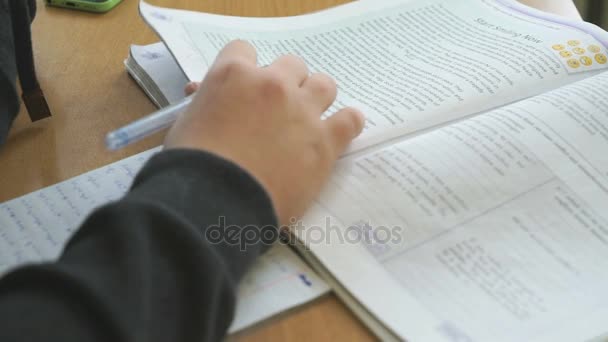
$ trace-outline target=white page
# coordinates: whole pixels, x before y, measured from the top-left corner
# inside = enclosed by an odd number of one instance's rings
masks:
[[[328,269],[375,315],[401,337],[413,340],[462,341],[584,341],[608,332],[608,191],[608,130],[607,101],[608,74],[605,73],[546,94],[454,124],[394,145],[342,161],[326,189],[297,232]],[[326,218],[331,218],[333,237],[330,242],[311,239],[310,226],[327,227]],[[341,242],[337,237],[339,232],[371,237],[359,243]]]
[[[577,20],[581,20],[581,15],[578,10],[573,0],[518,0],[519,2],[532,7],[544,10],[544,11],[557,14],[571,19]]]
[[[53,260],[57,257],[67,240],[75,231],[78,226],[94,208],[121,197],[128,189],[134,176],[149,157],[159,149],[153,149],[89,172],[82,175],[4,203],[0,204],[0,275],[15,267],[26,263]],[[244,278],[239,290],[236,315],[229,332],[235,332],[281,312],[310,301],[328,292],[329,288],[289,247],[277,244],[261,257],[248,274]]]
[[[608,64],[593,63],[588,67],[579,66],[570,69],[551,47],[558,45],[567,45],[567,41],[577,41],[580,46],[601,45],[591,36],[577,29],[550,23],[513,12],[490,0],[440,0],[418,1],[389,0],[356,2],[322,12],[288,18],[259,19],[230,17],[158,8],[142,2],[140,8],[143,17],[162,37],[189,79],[200,79],[221,48],[228,41],[237,38],[246,39],[258,48],[258,64],[265,65],[284,53],[294,53],[303,57],[314,72],[326,72],[336,78],[339,86],[338,99],[327,115],[344,105],[353,105],[363,110],[367,118],[366,130],[351,147],[351,152],[407,134],[438,125],[543,92],[597,73],[593,68],[605,68]]]

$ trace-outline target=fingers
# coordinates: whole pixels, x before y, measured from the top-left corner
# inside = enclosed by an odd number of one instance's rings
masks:
[[[353,139],[361,133],[363,129],[365,120],[363,115],[357,110],[351,107],[347,107],[339,111],[325,120],[326,126],[332,147],[333,147],[334,157],[337,158],[344,152]]]
[[[315,106],[315,109],[320,110],[319,115],[323,114],[332,104],[335,100],[337,96],[337,86],[335,80],[331,77],[322,73],[314,73],[303,82],[302,89],[306,92],[306,96],[309,98],[308,102]]]
[[[192,95],[194,93],[199,89],[200,85],[200,83],[198,82],[189,82],[185,87],[184,93],[185,91],[186,96]]]
[[[298,85],[298,87],[302,85],[309,75],[309,71],[307,66],[303,59],[294,55],[283,55],[273,62],[267,69],[270,70],[275,70],[278,74],[282,75],[287,78],[292,82]]]
[[[216,58],[215,65],[219,65],[225,63],[231,63],[235,61],[242,61],[253,66],[257,66],[257,53],[254,46],[247,42],[242,40],[235,40],[228,43],[218,54]]]

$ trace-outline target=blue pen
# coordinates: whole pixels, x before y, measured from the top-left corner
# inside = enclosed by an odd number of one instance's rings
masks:
[[[116,150],[138,141],[148,136],[171,126],[176,121],[178,117],[188,106],[192,102],[193,94],[176,103],[161,109],[154,113],[133,122],[125,126],[111,132],[107,134],[105,141],[107,149]]]

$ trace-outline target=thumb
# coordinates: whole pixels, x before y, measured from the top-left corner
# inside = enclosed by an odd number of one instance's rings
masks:
[[[337,112],[325,120],[335,157],[338,158],[346,149],[353,139],[357,137],[362,131],[364,127],[365,119],[362,113],[356,109],[351,107],[346,107]]]

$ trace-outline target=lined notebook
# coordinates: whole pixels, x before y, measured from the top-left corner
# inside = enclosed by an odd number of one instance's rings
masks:
[[[57,258],[66,241],[76,230],[79,225],[94,208],[119,198],[126,192],[137,172],[150,157],[161,149],[156,148],[92,171],[79,176],[4,203],[0,204],[0,276],[12,268],[26,263],[50,260]],[[277,244],[259,259],[257,263],[244,278],[239,289],[236,317],[229,331],[236,332],[273,315],[316,298],[329,291],[327,284],[316,275],[289,247]]]

